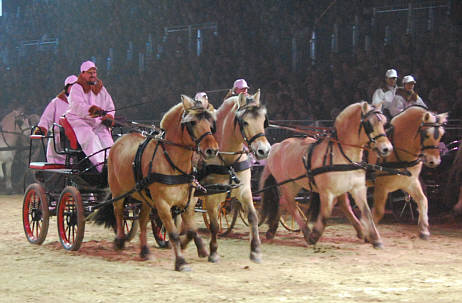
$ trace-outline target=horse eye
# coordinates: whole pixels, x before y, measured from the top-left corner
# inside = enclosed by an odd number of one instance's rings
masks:
[[[243,121],[242,124],[244,127],[249,125],[249,123],[245,121]]]
[[[190,124],[191,126],[195,126],[197,122],[195,121],[191,121]]]

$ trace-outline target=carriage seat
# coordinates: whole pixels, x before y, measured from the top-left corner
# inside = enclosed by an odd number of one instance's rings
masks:
[[[60,138],[61,146],[65,151],[66,152],[72,152],[70,153],[78,152],[82,152],[82,150],[77,140],[77,138],[74,131],[72,127],[66,118],[67,117],[62,117],[59,119],[60,131]]]

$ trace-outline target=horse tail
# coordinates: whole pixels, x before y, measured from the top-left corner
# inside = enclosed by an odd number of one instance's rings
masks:
[[[268,188],[261,193],[262,209],[261,222],[263,223],[267,217],[269,226],[273,222],[279,220],[278,216],[279,210],[279,198],[280,196],[276,180],[273,175],[269,171],[266,165],[262,173],[262,177],[260,180],[260,188]]]
[[[87,217],[87,221],[89,221],[93,222],[97,225],[104,225],[105,228],[113,229],[116,225],[116,221],[113,204],[106,204]],[[110,195],[109,197],[106,199],[109,199]]]

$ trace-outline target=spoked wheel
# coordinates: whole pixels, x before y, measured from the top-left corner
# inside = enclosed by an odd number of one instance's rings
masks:
[[[139,202],[131,200],[128,197],[124,202],[123,219],[122,223],[124,228],[125,240],[130,242],[134,238],[137,232],[139,227],[139,223],[138,219],[140,211],[140,207]]]
[[[407,223],[412,224],[417,223],[419,215],[417,208],[417,204],[415,202],[410,196],[410,195],[401,191],[391,193],[391,202],[390,200],[393,215],[398,222],[403,223]]]
[[[230,233],[234,226],[236,222],[237,218],[239,214],[239,209],[238,204],[235,200],[231,199],[227,199],[219,204],[218,215],[219,235],[221,236],[225,236]],[[203,216],[204,223],[210,231],[210,223],[208,213],[204,211]],[[202,208],[206,209],[205,208],[204,203]]]
[[[66,250],[75,251],[79,249],[83,240],[85,229],[85,215],[81,195],[77,188],[70,186],[65,187],[60,196],[57,208],[57,220],[58,234],[62,245]]]
[[[294,232],[299,232],[300,230],[298,225],[293,215],[288,212],[289,211],[285,211],[281,214],[280,221],[281,225],[286,229],[289,231]],[[302,219],[306,222],[308,221],[303,210],[300,207],[298,203],[296,203],[296,211]]]
[[[155,240],[159,247],[160,248],[168,248],[169,244],[167,232],[159,216],[158,215],[156,210],[152,210],[150,217],[151,224],[152,230]]]
[[[38,183],[33,183],[27,187],[25,192],[22,211],[23,213],[23,225],[25,234],[27,239],[30,243],[39,245],[43,243],[47,235],[49,224],[49,211],[47,198],[43,186]]]

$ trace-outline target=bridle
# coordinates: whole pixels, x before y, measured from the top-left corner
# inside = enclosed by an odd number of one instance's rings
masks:
[[[372,124],[369,119],[371,115],[375,115],[380,122],[383,119],[379,116],[383,116],[383,113],[375,108],[373,108],[373,109],[364,114],[361,111],[361,120],[358,131],[358,135],[360,135],[361,129],[364,128],[364,130],[369,140],[369,143],[375,143],[378,138],[382,137],[386,137],[386,133],[381,133],[373,137],[371,137],[371,135],[374,131]]]
[[[427,149],[439,149],[439,145],[425,145],[425,141],[428,137],[425,133],[428,128],[434,128],[433,133],[433,137],[436,141],[439,137],[439,128],[444,126],[443,125],[440,121],[440,117],[436,116],[436,120],[437,121],[428,123],[422,122],[417,131],[415,137],[420,133],[420,142],[421,146],[420,155],[422,155],[422,152]]]
[[[241,114],[239,116],[237,111],[234,121],[234,126],[235,128],[237,123],[239,126],[240,132],[249,149],[250,149],[251,144],[257,139],[261,137],[266,137],[265,133],[264,132],[260,132],[251,137],[250,139],[246,137],[245,130],[245,126],[246,128],[245,122],[243,118],[247,113],[251,107],[249,106],[244,106],[243,111],[245,111]],[[267,128],[269,123],[267,117],[265,117],[264,128]],[[256,110],[260,110],[260,106],[253,106]]]
[[[186,122],[184,121],[185,117],[189,114],[189,111],[193,109],[197,110],[198,108],[197,107],[193,107],[193,108],[189,110],[185,110],[183,114],[181,124],[182,128],[184,128],[185,127],[191,139],[194,143],[195,144],[193,148],[190,149],[197,152],[203,157],[206,157],[203,153],[200,148],[200,144],[203,139],[208,136],[213,136],[213,131],[207,131],[205,132],[197,138],[194,134],[193,128],[196,123],[196,121],[190,121]],[[211,130],[214,129],[212,125]]]

